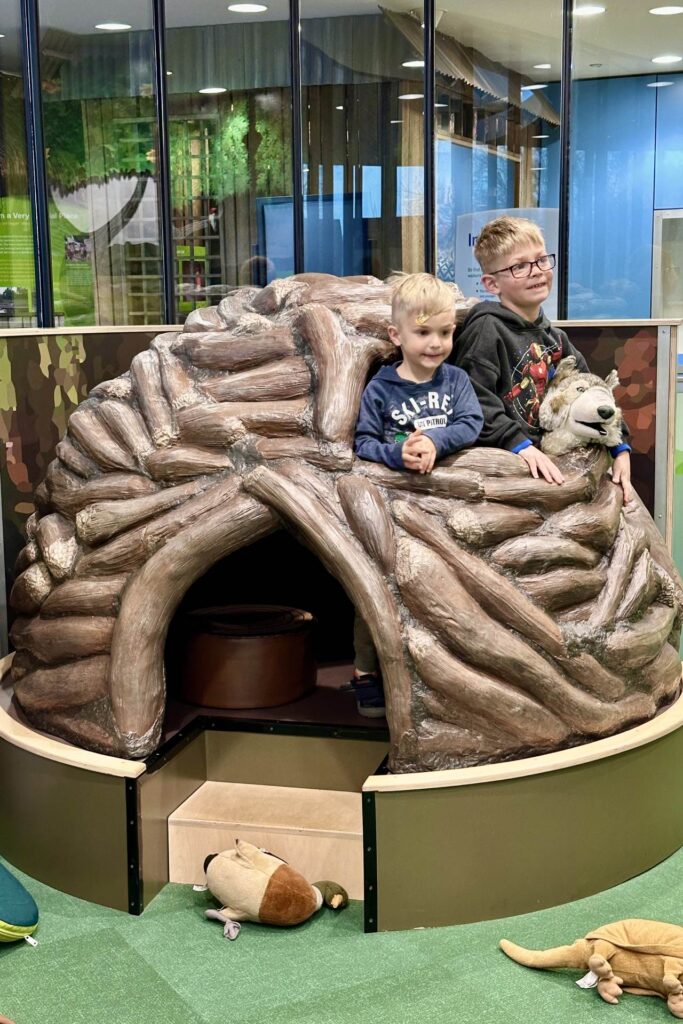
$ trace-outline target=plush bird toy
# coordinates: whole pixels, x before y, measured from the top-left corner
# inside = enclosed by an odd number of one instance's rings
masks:
[[[528,967],[543,968],[585,968],[590,972],[577,983],[583,988],[596,987],[601,998],[608,1003],[616,1004],[622,992],[666,998],[669,1010],[674,1017],[683,1018],[683,926],[641,919],[625,919],[598,928],[571,945],[545,950],[527,950],[507,940],[501,940],[500,947],[511,959]]]
[[[224,925],[224,937],[236,939],[241,929],[241,922],[248,921],[278,926],[293,926],[306,921],[324,904],[336,910],[344,908],[348,903],[348,893],[336,883],[325,881],[311,885],[302,875],[276,856],[238,838],[234,849],[208,856],[204,863],[207,887],[221,904],[221,910],[210,909],[205,912],[207,918],[221,921]]]

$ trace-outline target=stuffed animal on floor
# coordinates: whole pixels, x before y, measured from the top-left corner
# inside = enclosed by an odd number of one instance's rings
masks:
[[[568,968],[587,969],[590,973],[578,983],[583,987],[597,987],[601,999],[615,1005],[623,991],[639,995],[655,995],[666,999],[670,1011],[675,1018],[683,1019],[683,927],[672,924],[640,919],[626,919],[598,928],[570,945],[539,951],[525,949],[507,940],[501,940],[500,947],[510,958],[525,966],[539,968]]]
[[[343,909],[348,903],[348,895],[342,887],[332,882],[321,882],[311,885],[302,875],[276,856],[238,838],[234,849],[208,856],[204,863],[207,887],[221,904],[221,910],[206,910],[206,917],[224,923],[224,937],[236,940],[241,928],[240,922],[247,921],[279,926],[292,926],[304,922],[325,904],[335,909]]]
[[[612,448],[622,441],[622,414],[615,402],[613,393],[619,382],[616,370],[612,371],[605,380],[591,373],[583,373],[576,369],[576,360],[573,355],[561,360],[549,386],[539,410],[539,423],[544,432],[541,441],[541,450],[550,455],[561,455],[575,448],[597,443]]]

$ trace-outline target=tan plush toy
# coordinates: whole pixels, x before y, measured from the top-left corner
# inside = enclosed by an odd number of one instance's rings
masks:
[[[345,890],[335,883],[326,881],[311,885],[302,875],[276,856],[238,838],[233,849],[210,855],[204,862],[207,887],[221,904],[221,910],[206,910],[206,917],[224,923],[224,937],[236,940],[241,928],[240,922],[248,921],[279,926],[292,926],[304,922],[324,904],[335,909],[343,909],[348,903],[348,896]]]
[[[683,1019],[683,927],[672,924],[640,919],[626,919],[600,927],[570,945],[539,951],[525,949],[505,939],[500,941],[500,948],[512,959],[525,966],[539,968],[568,968],[587,969],[590,973],[578,983],[585,987],[597,987],[599,995],[607,1002],[615,1004],[623,991],[639,995],[655,995],[666,999],[670,1012],[679,1019]]]
[[[575,356],[569,356],[561,361],[547,390],[539,411],[539,423],[544,432],[541,441],[541,450],[550,455],[563,454],[576,448],[592,444],[614,447],[622,441],[622,414],[615,401],[613,392],[619,384],[617,372],[613,370],[605,380],[593,374],[577,370]]]

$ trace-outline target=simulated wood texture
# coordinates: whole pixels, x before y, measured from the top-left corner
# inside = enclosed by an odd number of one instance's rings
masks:
[[[679,644],[683,585],[649,517],[638,501],[622,509],[620,491],[609,478],[609,457],[602,448],[583,449],[558,460],[567,481],[561,487],[531,478],[522,460],[508,452],[481,448],[455,454],[423,477],[354,458],[353,436],[362,389],[371,370],[395,353],[385,333],[392,287],[378,280],[303,275],[273,282],[264,289],[237,289],[214,310],[192,314],[182,333],[165,332],[133,360],[130,372],[97,387],[77,411],[38,491],[27,544],[19,557],[14,599],[17,699],[34,724],[102,752],[143,759],[159,744],[166,699],[163,651],[171,616],[190,585],[222,557],[281,527],[291,531],[339,581],[370,630],[383,667],[392,772],[439,770],[526,756],[577,745],[650,719],[674,698],[680,681],[667,652]]]
[[[344,886],[352,899],[363,899],[363,854],[361,793],[228,783],[206,782],[169,817],[169,865],[170,881],[196,884],[204,881],[203,862],[207,855],[232,847],[237,837],[267,849],[288,862],[311,882],[330,879]]]

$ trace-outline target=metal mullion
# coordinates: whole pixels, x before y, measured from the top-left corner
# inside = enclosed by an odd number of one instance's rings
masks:
[[[435,222],[436,211],[435,198],[435,133],[434,129],[435,97],[435,0],[424,0],[424,116],[423,120],[424,164],[424,263],[426,272],[434,274],[436,265],[435,245],[436,241]]]
[[[305,267],[304,238],[303,157],[302,83],[301,78],[301,43],[300,4],[299,0],[289,0],[290,28],[290,66],[292,109],[292,169],[294,273],[301,273]]]
[[[54,327],[53,289],[51,265],[47,178],[43,135],[40,60],[40,38],[38,0],[21,0],[21,33],[23,72],[25,127],[26,133],[29,195],[33,207],[32,226],[36,297],[36,313],[38,327]]]
[[[560,134],[559,138],[560,152],[558,239],[558,250],[560,258],[558,281],[558,319],[568,319],[569,235],[570,169],[571,105],[572,94],[573,14],[573,0],[563,0],[562,60],[560,106]]]
[[[175,324],[175,271],[172,218],[172,196],[170,166],[170,152],[168,118],[166,75],[166,37],[165,4],[164,0],[152,0],[152,17],[154,48],[154,69],[157,123],[158,211],[162,258],[162,279],[163,313],[167,324]]]

